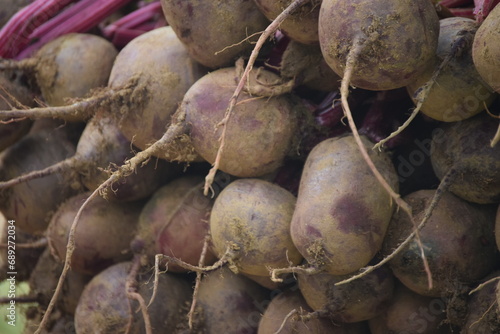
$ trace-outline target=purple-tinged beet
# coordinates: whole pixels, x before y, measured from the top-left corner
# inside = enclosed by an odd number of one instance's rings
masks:
[[[0,72],[0,110],[16,107],[25,106],[33,106],[34,102],[34,95],[26,85],[22,81],[22,76],[15,72],[11,71]],[[0,124],[0,152],[14,143],[28,132],[32,123],[32,120],[20,120],[18,121],[6,124]]]
[[[154,263],[156,254],[162,254],[176,258],[192,265],[198,265],[205,239],[209,231],[209,226],[208,222],[213,204],[212,200],[202,194],[203,177],[197,176],[183,176],[174,180],[157,190],[148,201],[143,208],[138,219],[137,235],[132,243],[132,248],[135,253],[141,253],[146,255],[151,263]],[[209,250],[204,261],[206,265],[213,263],[216,256]],[[169,262],[167,270],[183,272],[187,270]]]
[[[336,283],[349,277],[341,276],[336,276],[326,273],[321,273],[310,275],[300,274],[298,277],[299,288],[307,304],[315,311],[325,311],[331,319],[335,322],[353,323],[368,320],[378,315],[384,311],[393,295],[395,279],[389,267],[385,266],[359,279],[346,284],[335,286]]]
[[[54,211],[65,199],[77,193],[82,186],[78,183],[72,183],[57,175],[51,175],[0,191],[0,209],[7,218],[16,220],[16,225],[27,233],[41,233],[45,230]],[[75,153],[75,146],[58,130],[43,130],[25,136],[13,145],[3,151],[0,157],[0,181],[6,181],[33,170],[38,170],[65,159]]]
[[[415,239],[388,263],[395,276],[406,286],[418,294],[436,297],[453,295],[455,287],[459,284],[470,284],[484,277],[498,266],[499,255],[493,232],[495,223],[495,214],[496,206],[480,205],[468,202],[446,191],[442,196],[426,224],[419,232],[420,238],[432,277],[433,287],[429,289],[428,278],[421,256],[421,249]],[[395,212],[389,226],[383,247],[383,254],[390,254],[414,229],[414,225],[403,212]],[[428,206],[435,194],[436,190],[421,190],[403,197],[412,208],[415,221],[420,222]]]
[[[446,311],[447,305],[445,301],[439,298],[433,298],[420,295],[413,292],[402,285],[398,283],[393,297],[388,306],[381,314],[369,320],[369,326],[372,334],[405,333],[418,334],[448,334],[453,333],[446,321]]]
[[[59,173],[69,180],[72,179],[80,182],[90,190],[95,190],[109,175],[107,171],[122,163],[134,155],[134,148],[131,144],[122,134],[115,123],[107,116],[95,115],[86,125],[78,141],[75,154],[70,157],[44,169],[31,172],[5,182],[0,183],[0,188],[12,187],[17,184],[49,175]],[[148,197],[160,186],[180,173],[182,166],[159,159],[153,163],[142,166],[108,187],[105,194],[106,199],[124,201],[134,201]]]
[[[42,254],[35,266],[31,268],[32,272],[29,279],[30,294],[35,296],[41,309],[46,308],[52,296],[53,292],[56,287],[63,265],[53,256],[48,248]],[[85,286],[90,280],[92,276],[71,271],[68,275],[63,286],[63,294],[60,295],[56,306],[59,311],[65,314],[74,315],[76,307],[82,292]]]
[[[297,201],[291,224],[291,233],[294,244],[310,265],[334,275],[345,275],[356,271],[369,263],[381,247],[394,207],[389,195],[374,176],[360,154],[356,143],[352,134],[321,141],[308,155],[302,174]],[[398,188],[398,178],[393,165],[387,153],[370,150],[370,154],[375,164],[396,192]],[[364,137],[364,145],[369,147],[373,144]]]
[[[210,233],[214,249],[219,258],[223,256],[229,245],[234,248],[235,255],[230,261],[240,271],[247,274],[270,277],[270,269],[280,268],[297,265],[302,261],[302,256],[295,247],[290,236],[290,223],[294,211],[296,199],[291,193],[277,185],[258,179],[241,179],[232,182],[221,192],[215,201],[210,218]]]
[[[75,329],[78,334],[111,333],[123,333],[135,334],[144,333],[144,320],[141,312],[137,312],[139,305],[136,301],[128,300],[126,292],[126,283],[131,267],[131,262],[123,262],[114,265],[97,274],[86,286],[78,303],[75,314]],[[153,330],[159,333],[174,333],[176,328],[181,324],[186,321],[187,305],[191,297],[191,291],[190,284],[184,278],[168,273],[163,273],[159,277],[157,294],[153,302],[147,309]],[[153,283],[149,273],[142,273],[138,279],[138,292],[147,304],[153,295]],[[127,332],[129,321],[131,326]]]
[[[297,115],[293,108],[293,103],[289,94],[281,94],[277,91],[273,91],[273,86],[280,78],[267,70],[251,72],[249,83],[245,86],[251,90],[241,93],[240,100],[236,105],[232,116],[226,126],[225,145],[219,169],[229,174],[240,177],[257,177],[272,172],[282,165],[284,158],[293,150],[298,128]],[[217,125],[224,117],[230,99],[239,80],[238,71],[234,67],[217,70],[206,75],[193,84],[186,93],[179,109],[186,113],[186,122],[190,129],[190,135],[194,149],[209,163],[214,164],[219,147],[222,127]]]
[[[499,57],[500,51],[499,40],[500,42],[500,33],[498,27],[498,22],[500,15],[500,6],[497,5],[489,14],[479,27],[475,35],[472,47],[472,56],[475,67],[485,82],[496,92],[500,92],[500,71],[499,67],[500,63]]]
[[[102,37],[93,34],[71,33],[59,37],[45,44],[33,57],[18,61],[7,60],[0,64],[0,69],[9,67],[23,69],[26,74],[34,77],[45,102],[51,106],[59,106],[67,104],[69,99],[86,97],[92,90],[106,86],[117,52],[116,48],[107,40]],[[68,116],[67,120],[78,121],[84,120],[86,115],[75,114],[73,118]]]
[[[290,41],[283,53],[280,65],[280,75],[286,78],[293,78],[297,85],[304,85],[309,88],[317,90],[330,92],[337,90],[340,86],[340,78],[326,63],[321,52],[319,45],[307,45],[294,41]]]
[[[137,88],[130,98],[130,103],[126,106],[116,105],[124,110],[118,110],[119,128],[128,140],[134,145],[142,150],[161,138],[170,122],[173,115],[186,92],[196,80],[205,74],[205,70],[189,56],[186,49],[177,37],[171,27],[163,27],[151,31],[136,38],[120,51],[111,72],[108,86],[113,90],[128,85],[131,79],[137,79]],[[179,157],[182,143],[171,149],[172,156],[158,156],[170,160],[195,160],[198,156],[188,147],[184,152],[185,157]]]
[[[490,144],[498,128],[498,121],[484,112],[460,122],[446,124],[434,131],[431,147],[431,162],[437,177],[441,179],[451,170],[455,171],[458,176],[452,183],[449,188],[452,193],[468,201],[481,204],[500,203],[500,144],[492,148]]]
[[[439,25],[439,20],[433,5],[429,0],[390,0],[376,1],[352,0],[348,2],[341,0],[322,0],[319,17],[319,39],[322,52],[326,61],[339,76],[343,77],[345,70],[349,68],[353,70],[350,80],[353,86],[371,90],[387,90],[403,87],[409,84],[429,66],[432,66],[438,41]],[[348,62],[349,56],[353,58]]]
[[[190,56],[201,64],[210,68],[230,67],[239,56],[249,55],[254,45],[246,39],[253,34],[263,31],[267,25],[267,19],[258,9],[253,1],[243,0],[210,1],[200,0],[186,0],[182,1],[170,0],[162,0],[161,4],[166,20],[186,47]]]
[[[75,232],[75,248],[72,255],[71,268],[77,272],[93,275],[115,263],[131,259],[130,243],[134,236],[139,215],[143,205],[143,202],[110,202],[99,196],[87,206],[83,212],[78,227]],[[83,193],[70,198],[60,206],[52,217],[46,232],[50,247],[55,257],[62,261],[66,258],[68,239],[71,226],[76,215],[89,193]]]
[[[276,333],[281,327],[280,334],[296,334],[300,333],[321,334],[325,333],[336,334],[365,334],[368,329],[366,323],[357,323],[353,324],[339,323],[325,317],[315,318],[308,320],[301,320],[299,315],[311,313],[312,311],[298,290],[288,290],[273,298],[266,309],[259,324],[258,334]],[[290,318],[286,318],[292,310],[297,310],[296,316],[291,316]]]
[[[243,333],[247,334],[256,333],[262,314],[269,302],[270,295],[269,291],[247,278],[243,276],[235,274],[225,267],[211,272],[204,277],[200,283],[196,301],[197,305],[194,316],[194,329],[209,333]]]
[[[319,42],[318,29],[318,23],[320,4],[321,1],[316,0],[308,2],[296,10],[281,24],[280,29],[293,40],[305,44],[316,44]],[[286,8],[292,3],[292,0],[283,0],[279,1],[273,0],[253,0],[259,9],[269,20],[273,20]]]
[[[478,25],[474,20],[461,17],[453,17],[440,20],[440,27],[438,47],[436,51],[436,65],[430,68],[406,87],[411,95],[417,94],[418,90],[429,82],[438,68],[439,72],[428,94],[423,102],[421,109],[422,113],[438,121],[453,122],[464,120],[481,112],[492,103],[496,96],[493,90],[484,82],[474,66],[472,56],[472,44]]]
[[[467,301],[467,313],[463,321],[462,330],[459,334],[474,334],[478,333],[483,334],[492,334],[500,332],[500,310],[498,306],[498,301],[499,291],[498,282],[491,282],[481,287],[476,291],[469,295]],[[498,278],[500,274],[499,270],[496,270],[479,282],[484,283],[490,279]]]

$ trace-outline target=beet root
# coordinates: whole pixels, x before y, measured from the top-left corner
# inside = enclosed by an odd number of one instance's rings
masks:
[[[132,243],[132,248],[135,253],[141,253],[146,255],[151,263],[155,261],[155,254],[162,254],[173,257],[192,265],[198,265],[205,239],[209,231],[208,221],[213,201],[202,194],[202,186],[203,178],[196,176],[184,176],[176,179],[157,190],[145,205],[140,214],[136,237]],[[185,272],[185,269],[173,263],[168,263],[168,270],[174,272]],[[215,255],[210,250],[205,258],[205,264],[212,264],[215,260]]]
[[[265,29],[267,24],[265,16],[258,10],[253,1],[233,0],[228,0],[221,2],[209,2],[201,0],[176,1],[170,0],[162,0],[161,3],[164,15],[178,37],[186,46],[190,56],[198,62],[210,68],[224,67],[233,65],[238,56],[249,54],[253,46],[246,38]]]
[[[220,163],[219,169],[231,175],[242,177],[258,177],[276,170],[293,148],[296,134],[298,127],[297,118],[289,95],[282,95],[278,92],[273,90],[273,86],[279,78],[271,72],[265,70],[252,73],[249,85],[251,93],[242,93],[241,98],[228,122],[224,125],[225,129],[224,151]],[[235,68],[223,68],[210,73],[198,80],[187,92],[180,107],[186,114],[186,122],[190,128],[190,135],[194,149],[206,160],[213,164],[216,160],[222,130],[218,123],[223,120],[228,104],[239,80],[238,73]]]
[[[445,301],[441,299],[422,296],[413,292],[402,285],[398,284],[393,297],[388,306],[381,314],[369,320],[369,326],[372,334],[403,333],[442,334],[453,333],[448,325],[444,323],[446,320],[446,309],[447,305]]]
[[[296,205],[291,224],[291,233],[294,244],[310,265],[335,275],[343,275],[351,273],[367,265],[380,249],[394,208],[389,195],[374,176],[359,153],[354,137],[350,135],[328,139],[318,144],[309,154],[303,170]],[[375,164],[396,191],[398,187],[397,174],[387,153],[370,150],[370,154]],[[370,141],[363,137],[364,146],[370,146]]]
[[[415,92],[414,102],[418,104],[417,98],[419,89],[424,85],[429,84],[429,80],[435,80],[423,102],[420,110],[426,115],[439,121],[450,122],[460,121],[478,114],[491,104],[496,96],[489,86],[482,80],[473,63],[472,54],[472,42],[478,26],[474,20],[461,17],[454,17],[440,20],[439,44],[436,53],[436,66],[432,67],[407,86],[408,91],[412,96]],[[434,79],[435,71],[440,71]]]
[[[67,104],[69,98],[81,98],[90,94],[92,90],[106,86],[115,59],[118,52],[114,46],[107,40],[96,35],[72,33],[64,35],[45,44],[37,53],[33,59],[36,63],[34,69],[35,77],[44,99],[50,106],[59,106]]]
[[[109,202],[101,197],[99,197],[85,208],[79,226],[75,232],[75,248],[72,255],[71,266],[74,271],[86,274],[93,275],[115,263],[130,259],[132,255],[129,248],[130,243],[133,238],[139,215],[142,208],[142,203],[138,202],[129,203]],[[89,194],[83,193],[70,198],[61,205],[53,216],[46,232],[50,247],[55,257],[62,261],[66,258],[68,239],[71,226],[78,210]]]
[[[209,333],[256,333],[263,312],[268,304],[269,292],[256,283],[245,277],[240,275],[236,275],[227,268],[221,268],[206,275],[201,281],[197,297],[197,304],[194,321],[194,328]]]
[[[491,147],[490,143],[498,127],[498,123],[486,113],[484,112],[460,122],[446,124],[434,131],[431,146],[431,161],[436,176],[441,179],[451,170],[455,171],[460,176],[450,186],[450,191],[456,195],[468,201],[481,204],[500,203],[500,150],[500,146]]]
[[[136,38],[120,51],[111,72],[108,87],[118,89],[127,85],[134,77],[137,81],[135,92],[131,96],[131,101],[126,107],[122,105],[117,106],[116,115],[120,129],[126,138],[135,146],[143,150],[162,137],[185,93],[192,84],[205,73],[205,69],[193,60],[188,54],[186,49],[177,37],[171,27],[163,27],[151,31]],[[159,157],[169,160],[192,161],[199,158],[188,144],[181,142],[171,147],[171,155],[165,154]],[[184,138],[184,142],[188,141],[188,138]]]
[[[473,334],[477,333],[486,334],[493,334],[500,331],[500,310],[496,304],[498,303],[498,282],[490,282],[469,296],[467,303],[467,314],[463,320],[464,322],[461,334]],[[500,276],[500,272],[496,270],[482,280],[480,281],[483,283],[489,279]]]
[[[14,72],[4,71],[0,73],[0,110],[2,110],[14,107],[27,106],[32,106],[34,103],[34,94],[30,92],[29,88],[23,83],[22,76]],[[28,132],[32,123],[32,120],[23,120],[0,125],[0,152],[7,148],[18,140]]]
[[[495,6],[479,27],[475,36],[472,48],[472,56],[475,67],[483,79],[492,89],[498,93],[500,92],[500,63],[499,59],[500,51],[500,33],[498,29],[498,22],[500,15],[500,6]]]
[[[101,272],[90,281],[85,288],[78,303],[75,314],[75,331],[80,334],[103,333],[126,333],[132,315],[131,327],[128,333],[134,334],[144,333],[144,324],[141,312],[137,313],[138,303],[127,299],[126,288],[126,282],[131,266],[131,262],[123,262],[114,265]],[[166,273],[159,276],[159,285],[156,297],[148,309],[151,326],[156,332],[173,333],[178,325],[185,320],[186,310],[182,306],[188,302],[191,294],[189,283],[180,277]],[[153,281],[148,279],[150,275],[144,274],[139,277],[139,293],[147,303],[151,298],[153,291]]]
[[[113,165],[120,165],[125,161],[133,156],[136,149],[125,137],[111,118],[106,116],[97,115],[88,122],[81,136],[76,149],[76,155],[70,159],[75,160],[72,169],[80,174],[81,181],[87,189],[93,191],[110,176],[106,170],[113,169]],[[105,197],[110,200],[127,201],[134,201],[146,198],[153,194],[157,189],[180,173],[182,166],[176,163],[171,163],[161,159],[155,159],[151,163],[142,166],[109,187],[106,191]]]
[[[316,318],[305,320],[300,319],[300,315],[310,313],[311,310],[298,290],[288,290],[273,298],[265,311],[259,324],[258,334],[276,333],[281,328],[279,333],[284,334],[306,333],[315,334],[329,333],[334,334],[359,334],[366,333],[366,329],[363,323],[353,324],[337,323],[325,317]],[[298,312],[289,318],[286,317],[294,310]]]
[[[52,214],[62,201],[78,192],[82,184],[69,182],[55,175],[45,177],[20,184],[0,192],[0,208],[7,219],[15,219],[18,227],[28,233],[40,233],[45,230]],[[3,152],[0,164],[0,181],[9,180],[27,172],[44,168],[50,165],[67,158],[75,153],[75,146],[61,132],[52,130],[41,131],[27,135]]]
[[[391,260],[389,264],[396,277],[410,289],[422,295],[437,297],[448,296],[453,294],[455,286],[459,284],[470,284],[482,278],[494,269],[498,262],[499,256],[493,233],[494,225],[495,210],[489,206],[473,204],[465,201],[446,191],[443,195],[426,224],[419,233],[432,277],[433,287],[429,288],[427,273],[424,269],[421,257],[421,251],[415,239]],[[388,254],[410,234],[414,227],[406,216],[397,211],[392,218],[384,243],[383,253]],[[435,192],[434,190],[421,190],[405,196],[405,200],[412,206],[416,221],[420,221]]]
[[[58,281],[59,275],[62,269],[62,265],[51,253],[48,247],[42,254],[36,264],[32,269],[32,273],[29,279],[31,294],[36,295],[40,308],[44,308],[48,305]],[[61,294],[56,306],[59,311],[65,314],[74,315],[78,301],[85,286],[90,280],[92,276],[71,271],[68,275],[63,287],[64,294]]]
[[[346,2],[339,0],[323,0],[320,10],[319,21],[319,36],[321,49],[326,61],[339,76],[344,77],[348,55],[356,47],[360,51],[355,65],[351,82],[354,86],[371,90],[388,90],[405,86],[410,83],[428,67],[432,65],[438,40],[439,21],[433,5],[427,0],[414,1],[410,0],[403,1],[385,0],[381,2],[358,0]]]
[[[280,25],[280,29],[288,36],[295,41],[305,44],[315,44],[319,43],[318,28],[319,6],[318,1],[311,1],[305,4],[295,11]],[[269,20],[273,20],[282,12],[284,8],[288,7],[293,2],[290,0],[284,1],[254,0],[255,3],[261,11]]]
[[[345,276],[336,276],[325,273],[321,273],[310,275],[299,274],[298,278],[299,288],[307,303],[314,311],[326,311],[326,314],[335,322],[353,323],[368,320],[378,315],[384,311],[393,295],[395,280],[391,271],[387,266],[383,266],[375,271],[355,281],[345,284],[337,286],[334,284],[346,278]]]
[[[214,249],[218,256],[222,257],[230,245],[235,251],[235,256],[230,261],[237,269],[243,273],[260,276],[270,276],[270,268],[280,268],[301,263],[302,257],[293,244],[290,234],[290,222],[292,218],[296,200],[294,196],[283,188],[269,182],[257,179],[242,179],[231,182],[220,194],[215,202],[210,219],[210,232]]]

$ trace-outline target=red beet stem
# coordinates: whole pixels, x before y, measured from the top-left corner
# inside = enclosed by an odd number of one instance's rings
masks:
[[[474,0],[474,4],[475,6],[473,12],[474,15],[477,22],[481,23],[487,16],[494,7],[499,3],[500,3],[500,0]]]
[[[70,17],[63,22],[58,26],[48,32],[35,43],[31,45],[15,58],[22,58],[28,56],[42,46],[51,40],[62,35],[73,32],[82,33],[87,31],[98,24],[107,17],[120,8],[127,4],[132,0],[112,0],[100,1],[86,0],[93,3],[86,7],[81,11]]]
[[[475,19],[475,15],[473,13],[474,8],[472,7],[468,7],[470,8],[449,8],[449,10],[454,16],[459,17],[463,17],[473,19]]]
[[[30,36],[31,40],[42,38],[52,30],[62,24],[67,20],[72,18],[73,19],[83,10],[99,0],[81,0],[65,9],[55,17],[34,30]]]
[[[118,28],[113,34],[113,36],[111,40],[112,44],[120,48],[124,46],[130,42],[133,39],[143,34],[148,31],[152,30],[154,28],[150,27],[145,29],[139,28],[134,29],[122,28]]]
[[[439,2],[439,6],[440,5],[450,8],[459,7],[465,5],[470,5],[474,2],[471,0],[443,0]]]
[[[339,100],[340,96],[338,91],[335,91],[328,94],[325,98],[317,107],[315,114],[315,119],[317,124],[323,126],[329,127],[337,125],[340,122],[344,115],[343,110],[341,104]]]
[[[11,58],[17,55],[30,41],[29,35],[38,27],[57,14],[62,9],[75,0],[37,0],[22,9],[9,20],[0,31],[0,57]]]
[[[157,15],[162,13],[161,3],[158,1],[146,5],[143,7],[138,9],[107,26],[103,30],[103,35],[109,38],[111,38],[118,29],[125,28],[130,29],[139,27],[145,23],[154,19]]]

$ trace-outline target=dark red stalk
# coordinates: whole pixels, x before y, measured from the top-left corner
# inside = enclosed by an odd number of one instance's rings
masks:
[[[315,113],[315,120],[318,125],[325,127],[329,127],[337,125],[344,116],[343,110],[340,101],[340,95],[338,91],[335,91],[328,94],[322,102],[316,107]]]
[[[290,39],[278,30],[274,36],[274,41],[275,45],[271,51],[267,60],[265,63],[267,69],[276,73],[278,68],[279,68],[281,63],[283,54],[287,47],[290,41]]]
[[[449,8],[449,10],[454,16],[459,17],[463,17],[467,18],[474,19],[476,18],[473,12],[474,8],[472,7],[468,7],[470,8]]]
[[[99,0],[81,0],[73,5],[69,6],[58,14],[57,16],[43,24],[34,30],[30,36],[30,39],[33,40],[42,38],[52,30],[56,28],[67,20],[72,18],[75,19],[80,12],[86,8],[92,5]]]
[[[442,0],[437,4],[450,8],[459,7],[465,5],[471,5],[473,2],[473,0]]]
[[[162,13],[161,3],[158,1],[146,5],[143,7],[138,9],[127,15],[107,26],[102,31],[104,36],[111,38],[118,29],[125,28],[130,29],[139,27],[145,23],[154,19],[157,15]]]
[[[0,57],[11,58],[17,55],[30,41],[29,35],[38,27],[57,14],[62,9],[74,0],[37,0],[22,9],[11,18],[3,27],[0,31]]]
[[[473,13],[477,22],[481,23],[498,3],[500,3],[500,0],[474,0],[474,5],[475,5]]]
[[[154,22],[150,22],[144,23],[132,29],[126,28],[118,28],[113,34],[111,41],[116,47],[121,48],[127,44],[133,39],[147,32],[152,30],[166,25],[166,21],[160,21]]]
[[[18,59],[28,56],[49,41],[55,38],[68,33],[74,32],[83,33],[98,25],[103,20],[117,10],[130,2],[132,0],[117,0],[95,1],[95,3],[91,0],[83,0],[86,1],[92,1],[93,3],[79,12],[74,16],[69,18],[53,29],[48,32],[35,43],[31,45],[18,55]]]
[[[376,96],[367,112],[359,129],[359,133],[368,137],[372,142],[376,143],[388,136],[403,123],[402,118],[414,106],[405,89],[397,89],[395,90],[377,92]],[[384,146],[391,149],[409,142],[413,137],[413,131],[412,127],[408,127],[400,134],[388,141]]]

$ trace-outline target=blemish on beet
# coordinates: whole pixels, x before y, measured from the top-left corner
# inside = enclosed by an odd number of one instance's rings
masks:
[[[353,196],[347,195],[336,201],[330,212],[331,216],[337,221],[339,230],[347,234],[353,233],[360,234],[368,234],[375,233],[380,234],[378,226],[370,217],[370,212],[362,202]]]
[[[181,32],[181,37],[184,38],[188,38],[191,34],[191,29],[183,29]]]
[[[306,235],[316,238],[322,238],[322,235],[320,231],[313,226],[308,224],[306,224]]]

